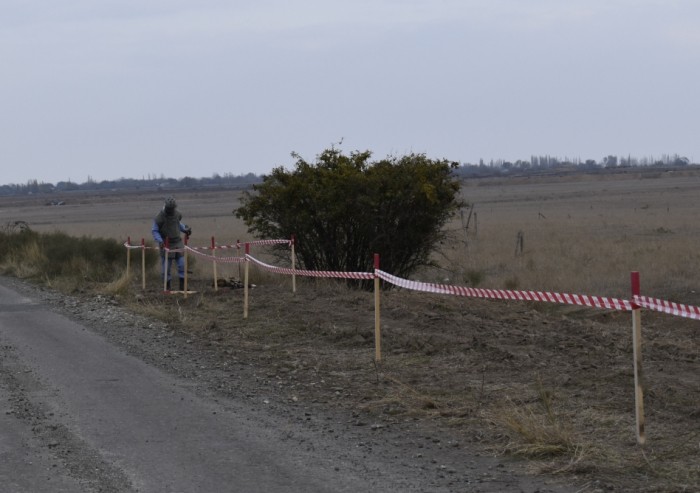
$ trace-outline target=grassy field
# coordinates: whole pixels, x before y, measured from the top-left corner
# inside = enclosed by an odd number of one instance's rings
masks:
[[[700,277],[700,222],[696,218],[700,203],[700,173],[694,170],[671,173],[649,172],[602,176],[594,175],[482,179],[465,182],[462,196],[474,208],[464,210],[449,226],[450,240],[444,243],[434,259],[440,268],[420,273],[424,279],[490,288],[547,290],[618,297],[628,297],[630,271],[640,271],[643,292],[651,296],[666,297],[689,303],[700,302],[700,291],[696,294],[697,281]],[[114,238],[120,241],[151,241],[150,229],[153,218],[161,207],[165,192],[121,193],[111,192],[100,195],[82,194],[59,196],[67,205],[46,206],[47,197],[0,198],[0,224],[20,220],[28,222],[33,230],[41,232],[61,231],[71,235]],[[231,212],[238,204],[239,191],[182,192],[176,197],[185,222],[194,229],[191,246],[209,246],[213,235],[220,246],[251,239],[242,223]]]
[[[549,290],[608,296],[627,297],[630,291],[630,271],[640,271],[643,291],[658,296],[672,296],[688,302],[700,300],[695,294],[700,276],[700,251],[696,246],[700,238],[700,222],[696,220],[700,204],[700,173],[657,173],[649,172],[608,176],[587,175],[540,179],[535,178],[484,180],[467,183],[463,189],[464,198],[475,206],[467,235],[463,229],[468,213],[451,225],[455,239],[445,252],[445,266],[452,269],[456,282],[477,279],[483,287]],[[519,231],[523,240],[522,254],[516,247]]]
[[[233,357],[267,367],[279,392],[365,413],[387,422],[404,421],[448,430],[459,441],[495,453],[526,458],[532,473],[556,475],[581,486],[580,491],[697,491],[700,480],[700,322],[644,311],[643,319],[647,445],[641,448],[635,442],[630,313],[545,304],[467,299],[395,290],[382,295],[383,365],[373,364],[373,295],[350,290],[329,281],[302,281],[298,294],[290,293],[289,279],[253,270],[257,287],[251,295],[250,317],[244,321],[240,311],[242,290],[212,291],[209,265],[199,259],[191,281],[198,294],[185,300],[159,294],[156,270],[150,272],[148,292],[140,293],[138,274],[120,299],[135,310],[161,318],[194,338],[215,342],[225,359]],[[435,255],[436,266],[416,274],[417,279],[488,288],[540,290],[630,298],[630,270],[641,272],[642,294],[700,306],[697,208],[700,204],[700,172],[691,169],[675,173],[633,172],[618,175],[480,179],[464,183],[463,196],[474,208],[467,228],[468,209],[449,225],[449,238]],[[0,222],[27,221],[34,230],[137,241],[149,237],[151,220],[161,206],[163,193],[64,196],[65,206],[45,206],[43,198],[0,199]],[[208,246],[214,234],[221,245],[251,238],[233,214],[238,191],[185,192],[177,195],[185,220],[193,229],[192,246]],[[222,266],[221,276],[238,277],[237,266]]]

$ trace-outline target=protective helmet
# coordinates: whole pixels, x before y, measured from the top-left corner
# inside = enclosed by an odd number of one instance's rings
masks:
[[[168,213],[172,213],[175,209],[177,206],[175,199],[171,196],[170,196],[165,199],[164,208],[167,214]]]

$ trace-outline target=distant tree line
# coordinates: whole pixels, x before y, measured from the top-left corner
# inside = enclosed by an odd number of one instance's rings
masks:
[[[136,190],[170,190],[213,187],[247,188],[253,184],[261,182],[263,177],[251,173],[238,175],[227,173],[222,175],[216,174],[206,178],[185,177],[178,179],[161,176],[149,176],[141,179],[123,178],[112,180],[96,181],[89,177],[83,184],[70,181],[61,181],[55,184],[40,182],[36,179],[30,180],[25,184],[8,184],[0,186],[0,196],[14,195],[45,194],[80,191]]]
[[[491,160],[487,163],[482,160],[475,164],[469,163],[461,164],[455,172],[461,177],[492,176],[514,174],[531,174],[561,171],[594,171],[599,170],[603,171],[615,168],[646,167],[672,168],[697,165],[697,163],[691,163],[690,159],[676,154],[669,154],[656,158],[652,156],[638,158],[630,156],[624,156],[608,155],[597,161],[592,159],[583,160],[579,158],[561,158],[548,155],[538,156],[531,156],[529,160],[518,160],[514,162],[503,160]]]
[[[640,158],[629,156],[608,155],[599,160],[550,156],[550,155],[531,156],[529,160],[517,160],[513,162],[501,159],[486,161],[481,160],[477,163],[457,163],[452,172],[459,177],[483,177],[516,174],[537,174],[554,172],[579,171],[592,172],[599,171],[603,172],[619,168],[642,167],[673,168],[698,165],[686,157],[675,154],[665,154],[659,157],[648,156]],[[35,179],[23,184],[12,184],[0,185],[0,196],[55,193],[77,191],[188,189],[194,188],[217,187],[248,188],[263,181],[264,176],[251,173],[236,175],[225,173],[203,178],[184,177],[179,179],[150,175],[141,179],[121,178],[116,180],[96,181],[89,176],[83,184],[70,181],[62,181],[55,184],[41,182]]]

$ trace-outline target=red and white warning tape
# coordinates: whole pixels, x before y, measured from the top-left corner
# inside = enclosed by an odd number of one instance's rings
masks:
[[[123,246],[130,250],[136,249],[155,250],[159,250],[159,246],[150,247],[152,246],[140,245],[133,245],[127,242],[126,241],[123,245]]]
[[[682,304],[650,297],[637,295],[633,296],[633,301],[605,297],[551,292],[485,289],[407,280],[379,270],[374,273],[364,272],[320,271],[303,270],[277,267],[263,262],[249,255],[232,257],[209,255],[200,251],[235,248],[239,249],[247,243],[238,243],[234,245],[224,245],[212,247],[191,247],[187,246],[183,249],[166,249],[166,252],[183,252],[187,250],[198,256],[217,263],[241,263],[249,260],[265,270],[281,274],[312,277],[366,280],[374,279],[375,275],[384,281],[399,287],[417,291],[466,297],[522,301],[547,302],[623,311],[629,311],[639,307],[676,316],[700,320],[700,307]],[[291,240],[257,240],[246,244],[251,245],[259,245],[292,244]],[[128,249],[158,249],[158,247],[135,245],[125,242],[124,246]]]
[[[213,250],[236,249],[243,249],[247,243],[239,243],[227,245],[217,245],[213,247],[209,246],[199,247],[191,247],[192,250]],[[271,239],[267,240],[258,240],[247,242],[248,245],[253,246],[273,245],[280,244],[291,244],[291,240],[281,239]]]
[[[245,262],[245,257],[241,256],[232,257],[222,256],[216,256],[203,253],[192,247],[186,246],[185,249],[192,252],[196,256],[204,258],[213,262],[222,263],[240,263]]]
[[[291,245],[291,240],[285,239],[271,239],[267,240],[258,240],[252,241],[247,243],[252,246],[267,245],[284,244]],[[240,243],[240,245],[245,245],[245,243]]]
[[[187,247],[182,247],[184,248],[175,249],[177,248],[168,249],[170,248],[165,248],[163,249],[166,254],[171,253],[184,253]]]
[[[694,319],[700,319],[700,307],[687,305],[645,296],[636,295],[632,298],[634,302],[641,307],[677,316]]]
[[[383,280],[397,286],[413,290],[432,293],[492,299],[504,299],[520,301],[536,301],[585,306],[599,308],[621,310],[632,310],[633,306],[629,301],[612,298],[594,296],[533,291],[518,291],[472,288],[459,286],[428,283],[407,280],[394,276],[378,269],[376,274]]]
[[[302,270],[278,267],[267,264],[247,254],[246,258],[267,271],[289,275],[295,275],[313,277],[333,278],[354,279],[362,280],[363,279],[373,279],[375,274],[364,272],[354,272],[332,271],[318,271]]]

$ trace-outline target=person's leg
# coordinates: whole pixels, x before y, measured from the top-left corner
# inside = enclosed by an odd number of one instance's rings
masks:
[[[170,260],[168,255],[166,255],[164,251],[161,251],[161,259],[162,275],[163,279],[162,280],[166,286],[166,290],[170,290]]]
[[[180,291],[184,291],[185,264],[184,260],[184,256],[182,254],[178,254],[177,259],[177,266],[179,281],[179,285]]]

